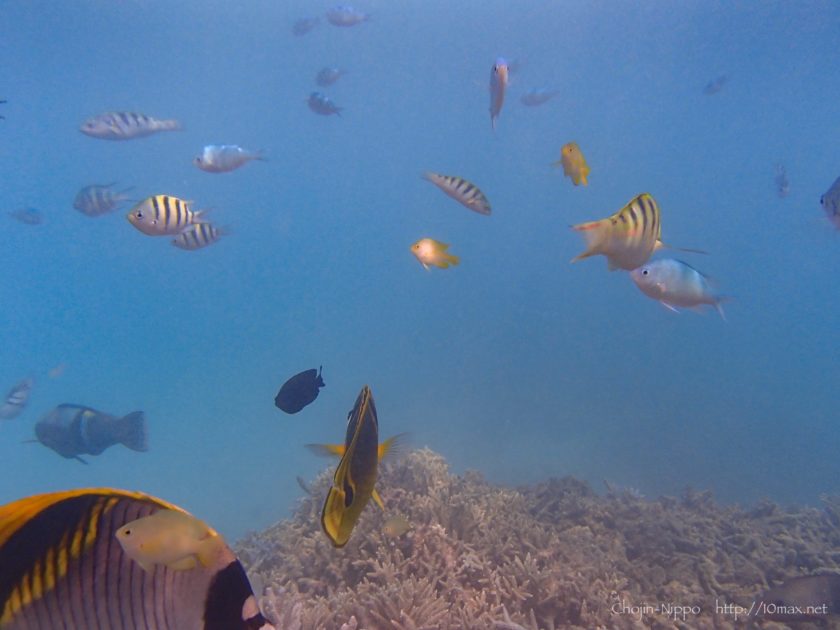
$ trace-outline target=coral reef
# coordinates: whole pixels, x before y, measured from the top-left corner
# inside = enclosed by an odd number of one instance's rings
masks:
[[[600,496],[586,484],[572,478],[552,479],[534,486],[515,489],[490,485],[478,474],[450,475],[444,458],[424,448],[382,466],[377,486],[387,506],[386,514],[371,504],[364,512],[347,547],[335,550],[320,530],[320,508],[332,475],[327,470],[312,483],[312,494],[302,498],[292,518],[237,543],[236,550],[251,576],[267,585],[260,603],[278,630],[533,630],[619,628],[737,628],[745,624],[721,604],[748,605],[766,588],[790,576],[840,569],[840,499],[824,497],[824,508],[783,508],[766,501],[749,509],[716,505],[709,493],[687,490],[682,497],[647,500],[635,492],[610,487]],[[393,513],[406,516],[412,528],[398,537],[386,535],[382,526]],[[765,629],[787,627],[773,622],[758,621]]]

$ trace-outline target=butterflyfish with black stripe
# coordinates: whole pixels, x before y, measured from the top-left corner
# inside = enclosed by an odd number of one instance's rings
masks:
[[[203,222],[202,217],[204,211],[191,209],[193,202],[180,199],[176,197],[162,194],[148,197],[137,204],[130,210],[127,216],[128,221],[137,229],[147,235],[154,236],[179,235],[191,226]]]
[[[322,510],[321,521],[322,529],[335,547],[342,547],[346,545],[358,520],[361,513],[371,498],[384,510],[384,506],[375,488],[378,471],[379,452],[378,435],[378,420],[372,392],[366,384],[359,393],[353,408],[349,413],[344,444],[345,449],[337,468]]]
[[[115,630],[274,630],[272,625],[262,616],[243,567],[231,549],[221,540],[216,541],[214,553],[207,556],[207,565],[197,562],[194,568],[178,570],[157,562],[147,572],[126,553],[116,537],[117,532],[126,525],[161,512],[175,512],[193,518],[175,505],[143,493],[106,488],[93,488],[58,492],[27,497],[0,507],[0,629],[5,630],[90,630],[94,628]]]
[[[0,407],[0,420],[14,419],[21,413],[28,403],[35,382],[33,378],[27,377],[18,383],[7,393],[5,401]]]
[[[144,137],[163,131],[172,131],[181,130],[183,126],[175,119],[158,119],[144,114],[132,112],[107,112],[88,119],[80,127],[80,131],[86,135],[94,138],[118,141]]]
[[[423,178],[433,183],[445,193],[449,196],[473,211],[483,215],[491,215],[491,207],[487,198],[479,188],[470,182],[460,177],[440,174],[432,172],[424,172]]]
[[[571,227],[582,234],[586,241],[587,248],[584,252],[572,259],[572,263],[596,255],[603,255],[607,258],[609,270],[622,269],[630,271],[639,267],[649,260],[654,251],[664,248],[678,249],[664,244],[661,240],[661,215],[659,206],[650,194],[644,193],[637,196],[616,213],[604,219],[575,225]],[[697,253],[706,253],[700,250],[680,249],[682,251]]]
[[[69,404],[61,404],[43,416],[35,425],[36,440],[65,458],[78,460],[87,463],[80,455],[98,455],[111,446],[121,444],[134,451],[143,452],[148,451],[148,435],[145,417],[143,411],[135,411],[123,417],[118,417],[84,406]]]
[[[206,247],[215,243],[224,235],[229,231],[225,228],[218,228],[210,223],[196,223],[188,227],[172,240],[172,244],[180,249],[189,250],[197,250]]]

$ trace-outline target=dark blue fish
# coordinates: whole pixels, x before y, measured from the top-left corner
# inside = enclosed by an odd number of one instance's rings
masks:
[[[86,463],[79,456],[83,454],[98,455],[110,446],[120,443],[133,450],[142,452],[148,450],[148,440],[146,422],[142,411],[137,411],[120,418],[83,406],[71,404],[61,404],[40,419],[35,427],[36,440],[67,459],[74,458]]]
[[[340,112],[343,108],[337,106],[332,100],[322,93],[318,92],[312,92],[308,99],[307,103],[310,109],[314,112],[321,115],[331,115],[333,114],[340,115]]]
[[[298,412],[311,403],[317,398],[320,388],[325,386],[321,373],[321,367],[317,370],[313,368],[299,373],[290,378],[283,384],[275,398],[275,405],[286,413],[293,414]]]

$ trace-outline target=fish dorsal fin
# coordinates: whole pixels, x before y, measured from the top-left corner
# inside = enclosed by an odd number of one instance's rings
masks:
[[[380,444],[378,448],[378,458],[380,462],[387,454],[399,454],[405,443],[408,433],[400,433],[387,439]]]

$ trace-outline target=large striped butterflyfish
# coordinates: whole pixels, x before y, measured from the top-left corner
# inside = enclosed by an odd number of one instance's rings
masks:
[[[599,254],[606,256],[610,270],[620,269],[633,270],[644,264],[654,252],[662,248],[670,247],[661,241],[661,218],[659,205],[649,193],[642,193],[635,197],[616,213],[604,219],[575,225],[571,228],[582,233],[587,242],[587,249],[570,262],[574,262]],[[699,250],[679,249],[686,252],[705,253]]]
[[[434,184],[445,193],[471,210],[480,214],[487,215],[491,215],[491,209],[489,201],[482,191],[476,186],[470,182],[460,177],[440,174],[432,172],[425,172],[422,177]]]
[[[323,507],[321,519],[322,528],[335,547],[342,547],[346,544],[361,513],[371,497],[384,509],[382,502],[375,490],[375,486],[378,470],[379,449],[378,438],[378,420],[371,389],[366,384],[359,394],[353,408],[349,414],[345,440],[345,449],[333,478],[333,482]]]
[[[124,525],[162,510],[184,511],[169,503],[142,493],[103,488],[66,491],[32,496],[0,507],[0,629],[5,630],[141,630],[274,630],[260,612],[243,567],[228,546],[220,547],[210,567],[199,564],[190,570],[176,570],[162,564],[155,565],[147,572],[124,552],[115,534]]]
[[[177,235],[192,225],[203,222],[202,215],[203,211],[195,211],[191,209],[192,202],[168,195],[154,195],[143,200],[134,206],[127,215],[128,221],[136,228],[145,234],[152,236]]]

